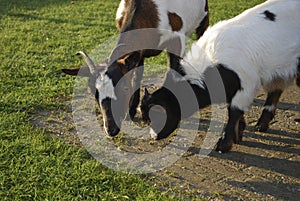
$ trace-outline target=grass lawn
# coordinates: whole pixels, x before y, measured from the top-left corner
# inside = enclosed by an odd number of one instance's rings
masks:
[[[30,0],[0,0],[0,7],[0,90],[1,94],[0,99],[0,200],[139,200],[180,200],[182,196],[172,194],[172,188],[161,191],[139,176],[120,173],[106,168],[91,157],[84,148],[72,146],[50,135],[42,129],[33,127],[31,117],[36,111],[43,110],[51,111],[67,109],[66,101],[71,99],[74,78],[63,75],[59,69],[82,65],[82,60],[73,55],[79,50],[84,50],[88,52],[112,36],[118,33],[115,27],[114,18],[119,1],[111,0],[50,0],[46,1]],[[234,1],[224,0],[210,0],[211,23],[234,16],[245,9],[263,1],[261,0],[238,0]],[[165,58],[161,56],[158,60],[153,59],[149,62],[163,62]]]

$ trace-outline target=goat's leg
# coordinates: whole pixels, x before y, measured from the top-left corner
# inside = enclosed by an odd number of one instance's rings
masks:
[[[223,137],[218,141],[216,151],[224,152],[228,152],[232,147],[233,143],[239,143],[239,141],[240,137],[239,137],[241,129],[239,128],[240,124],[240,120],[244,118],[243,117],[244,112],[234,107],[230,107],[229,105],[228,110],[228,115],[229,117],[228,122],[225,128],[225,130],[223,134]]]
[[[183,69],[180,64],[181,57],[169,52],[167,52],[168,60],[168,65],[170,69],[174,70],[178,73],[183,76],[185,75],[185,73]]]
[[[235,143],[237,143],[241,142],[243,137],[243,131],[245,130],[246,126],[246,122],[244,116],[243,114],[239,121],[238,134],[238,141],[236,142],[235,140]]]
[[[209,15],[207,11],[207,14],[203,19],[199,25],[196,29],[196,39],[198,40],[204,33],[208,27],[209,25]]]
[[[280,97],[282,93],[282,90],[276,90],[272,92],[270,92],[268,93],[266,101],[264,105],[264,108],[260,118],[259,119],[257,125],[256,123],[256,127],[259,131],[264,132],[268,129],[269,125],[269,124],[274,117],[275,115],[275,111]]]
[[[141,81],[143,76],[144,68],[144,59],[142,59],[139,63],[137,68],[135,70],[135,75],[133,81],[133,88],[136,89],[130,102],[129,114],[131,119],[133,119],[137,112],[137,108],[139,104],[140,100],[140,89]]]

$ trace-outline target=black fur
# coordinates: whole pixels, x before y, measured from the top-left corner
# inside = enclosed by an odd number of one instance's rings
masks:
[[[204,33],[208,27],[209,25],[209,15],[207,14],[201,22],[199,26],[197,27],[196,32],[196,39],[198,40]]]
[[[198,107],[190,106],[190,97],[194,97],[193,94],[187,94],[189,93],[185,85],[187,83],[184,81],[176,81],[173,79],[174,75],[170,71],[165,78],[164,86],[156,91],[152,94],[143,97],[141,108],[142,114],[144,120],[149,120],[148,112],[150,108],[154,105],[159,105],[165,108],[167,114],[167,118],[164,129],[160,131],[155,130],[156,126],[155,125],[160,123],[158,119],[153,117],[151,124],[152,129],[158,134],[158,139],[164,138],[170,135],[177,127],[181,119],[190,116],[199,109],[203,108],[211,104],[209,92],[205,84],[204,83],[204,87],[189,83],[189,85],[192,89],[192,91],[196,97],[197,101]],[[240,80],[237,74],[233,71],[227,68],[221,64],[217,64],[214,68],[218,70],[222,79],[224,86],[226,94],[226,99],[225,101],[229,103],[238,90],[241,90]],[[204,73],[205,78],[204,82],[208,82],[208,79],[215,79],[211,75],[211,71],[213,67],[209,67]],[[215,100],[214,104],[215,103],[220,103],[225,102],[221,100]],[[176,96],[167,89],[172,88],[172,92],[176,93]],[[180,108],[179,102],[181,103],[184,108]],[[179,101],[176,99],[180,97]]]
[[[256,125],[257,130],[261,131],[259,132],[264,132],[268,130],[269,124],[274,117],[277,104],[281,95],[283,91],[281,90],[276,90],[272,92],[270,92],[268,93],[267,98],[265,102],[264,106],[274,106],[274,110],[272,111],[270,111],[266,109],[264,109]]]
[[[119,133],[120,129],[120,122],[116,122],[114,118],[113,117],[111,108],[112,100],[109,98],[107,98],[101,101],[103,102],[101,103],[102,107],[105,112],[106,113],[102,115],[106,115],[106,118],[104,118],[105,124],[107,127],[107,132],[111,137],[115,136]]]
[[[222,79],[226,95],[226,102],[229,103],[230,103],[237,91],[242,90],[241,83],[240,79],[236,72],[233,71],[228,68],[223,64],[218,64],[213,68],[216,68],[218,71]],[[204,73],[205,80],[208,76],[206,76],[211,70],[211,68],[207,68],[207,69]],[[210,78],[213,79],[214,79],[214,77]],[[205,81],[205,82],[209,82],[206,80]]]
[[[241,140],[240,134],[240,130],[241,130],[237,125],[237,123],[239,127],[240,123],[240,120],[243,118],[244,112],[236,108],[233,108],[229,106],[228,109],[228,117],[229,117],[227,125],[226,125],[224,133],[222,138],[218,141],[216,151],[224,152],[228,152],[232,147],[233,143],[239,143],[240,138]]]
[[[276,15],[268,10],[266,10],[266,12],[265,10],[263,14],[265,15],[265,19],[272,21],[276,21]]]

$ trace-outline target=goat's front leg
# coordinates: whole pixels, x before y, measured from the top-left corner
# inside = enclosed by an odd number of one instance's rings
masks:
[[[139,63],[137,68],[135,70],[135,75],[133,81],[133,88],[136,89],[130,102],[129,114],[131,119],[133,119],[137,112],[137,108],[140,101],[140,89],[141,81],[143,77],[144,67],[144,59],[142,59]]]
[[[167,52],[168,59],[168,63],[169,69],[170,67],[173,71],[174,70],[178,73],[183,76],[185,75],[185,73],[183,69],[180,64],[181,57],[176,55],[172,53]]]
[[[239,127],[244,125],[245,126],[243,122],[244,122],[243,117],[244,112],[234,107],[233,108],[229,106],[228,109],[228,115],[229,117],[228,122],[225,128],[225,130],[223,134],[223,137],[218,141],[216,151],[222,152],[222,153],[230,151],[230,150],[232,147],[233,143],[239,143],[240,138],[241,140],[240,133],[245,128],[239,128]]]
[[[264,108],[260,118],[259,119],[257,125],[256,123],[256,127],[259,131],[264,132],[269,128],[269,124],[274,117],[275,115],[275,111],[280,97],[282,93],[282,90],[276,90],[272,92],[270,92],[268,93],[266,101],[264,105]]]
[[[205,16],[199,25],[196,29],[196,39],[198,40],[204,33],[208,27],[209,25],[209,20],[208,7],[206,11],[207,11],[207,12],[206,16]]]

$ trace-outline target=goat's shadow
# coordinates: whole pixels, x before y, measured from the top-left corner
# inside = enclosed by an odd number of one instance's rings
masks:
[[[255,193],[259,192],[266,195],[271,195],[278,198],[278,199],[282,199],[283,198],[286,200],[295,201],[299,200],[300,193],[299,191],[300,187],[299,183],[293,186],[287,186],[287,184],[283,182],[277,182],[275,186],[272,182],[254,181],[239,182],[237,181],[227,181],[228,184],[232,186],[254,192]],[[290,191],[285,191],[282,189],[286,189],[288,187],[293,191],[293,195],[292,196]],[[279,192],[281,193],[280,198],[279,197],[275,192]]]
[[[257,148],[270,151],[279,152],[296,155],[300,154],[300,150],[294,146],[300,146],[299,134],[291,132],[269,129],[267,133],[274,135],[279,135],[277,136],[265,136],[258,132],[257,134],[252,132],[248,130],[250,127],[250,130],[254,129],[253,127],[247,126],[244,132],[244,136],[243,140],[240,145],[248,147]],[[299,167],[300,163],[298,162],[285,159],[273,158],[267,158],[262,156],[256,155],[249,153],[231,151],[231,152],[223,154],[219,154],[214,149],[209,156],[212,157],[229,160],[237,162],[244,164],[248,166],[253,166],[277,172],[284,175],[291,176],[296,178],[300,178],[300,171]],[[190,155],[195,155],[199,154],[201,147],[199,145],[190,147],[189,151]],[[275,144],[282,143],[286,146],[282,146],[271,144],[267,144],[260,141],[265,140],[275,141]],[[289,138],[282,138],[279,136],[286,136]],[[259,139],[259,142],[255,140],[250,139]],[[293,170],[295,171],[288,171]]]

